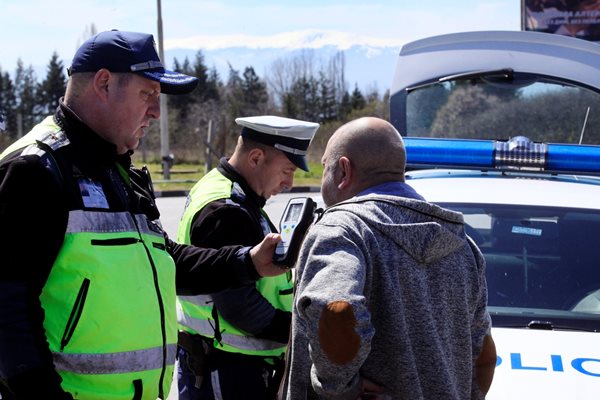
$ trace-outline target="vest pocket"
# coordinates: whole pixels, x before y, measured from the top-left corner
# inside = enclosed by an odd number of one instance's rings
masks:
[[[90,283],[90,279],[85,278],[82,283],[77,296],[70,315],[65,328],[61,342],[61,350],[62,352],[70,340],[74,332],[78,322],[81,316],[87,295]]]
[[[166,248],[165,244],[162,243],[152,242],[153,247],[157,249],[165,251],[166,249]]]
[[[128,245],[135,244],[141,242],[141,240],[137,238],[129,237],[123,237],[125,238],[102,239],[92,239],[91,242],[92,245],[103,246],[113,246]]]
[[[133,380],[134,391],[134,395],[132,399],[133,400],[141,400],[143,395],[143,383],[141,379],[135,379],[137,380]]]

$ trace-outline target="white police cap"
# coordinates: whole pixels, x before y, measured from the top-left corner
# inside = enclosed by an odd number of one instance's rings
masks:
[[[242,127],[241,136],[273,147],[283,152],[287,156],[290,161],[303,170],[308,171],[308,167],[305,156],[309,145],[320,125],[317,123],[276,116],[255,116],[253,117],[236,118],[235,122]]]

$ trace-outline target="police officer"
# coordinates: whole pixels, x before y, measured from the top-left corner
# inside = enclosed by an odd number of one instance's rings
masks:
[[[66,92],[53,116],[49,116],[0,155],[0,253],[3,257],[0,272],[0,394],[3,399],[89,399],[118,400],[166,398],[171,385],[177,342],[176,289],[182,294],[196,294],[254,282],[261,275],[282,273],[281,269],[270,263],[276,243],[269,243],[266,252],[233,247],[218,251],[175,244],[163,232],[147,171],[133,168],[130,156],[152,120],[160,117],[159,94],[186,94],[196,87],[197,78],[165,70],[156,52],[152,35],[132,32],[109,31],[93,36],[80,47],[73,60]]]
[[[275,395],[282,373],[282,363],[290,328],[293,285],[291,274],[261,279],[256,283],[206,296],[178,296],[178,317],[180,325],[179,358],[179,385],[180,399],[268,399]],[[264,236],[277,230],[262,208],[268,198],[292,187],[294,171],[298,168],[308,171],[305,153],[320,124],[275,116],[236,118],[236,123],[243,126],[233,156],[221,159],[219,165],[202,178],[190,191],[178,232],[178,241],[208,247],[238,244],[250,246],[260,242]]]

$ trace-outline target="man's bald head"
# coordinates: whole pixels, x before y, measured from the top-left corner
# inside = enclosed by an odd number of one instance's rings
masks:
[[[342,198],[345,199],[353,196],[362,190],[382,183],[394,181],[404,181],[406,158],[406,151],[400,134],[388,121],[374,117],[364,117],[350,122],[339,128],[329,139],[322,161],[326,168],[332,173],[331,178],[336,179],[343,179],[339,173],[344,163],[350,164],[351,172],[348,184]],[[334,184],[333,180],[329,184]],[[339,182],[335,182],[336,187]]]

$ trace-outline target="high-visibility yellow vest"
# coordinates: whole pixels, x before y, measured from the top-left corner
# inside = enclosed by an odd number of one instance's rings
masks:
[[[94,210],[70,210],[64,241],[39,298],[45,313],[44,327],[55,367],[62,378],[62,387],[76,399],[95,400],[155,399],[168,394],[173,376],[177,340],[175,276],[174,261],[166,250],[166,241],[160,229],[143,214],[94,209]],[[40,140],[53,150],[70,142],[50,118],[44,121],[0,156],[0,158],[21,147]],[[30,146],[23,150],[26,154],[45,153],[39,146]]]
[[[212,338],[214,347],[224,351],[266,357],[273,356],[280,357],[285,351],[286,345],[278,342],[257,338],[245,332],[231,324],[221,316],[217,309],[213,307],[214,303],[211,295],[200,295],[198,296],[178,296],[177,307],[177,312],[180,329],[207,337]],[[221,199],[231,199],[234,183],[222,174],[215,168],[198,181],[190,191],[185,210],[179,225],[177,239],[179,243],[191,244],[190,233],[194,216],[210,202]],[[291,274],[285,274],[275,277],[260,278],[256,283],[257,289],[274,307],[284,311],[291,311],[293,285]],[[263,231],[270,225],[265,220],[263,224]],[[218,326],[219,332],[214,332]]]

